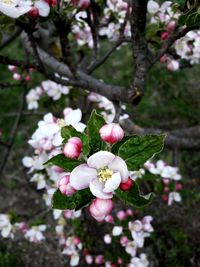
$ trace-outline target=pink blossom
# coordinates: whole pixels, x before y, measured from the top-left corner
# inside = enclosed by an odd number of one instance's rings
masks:
[[[121,210],[122,211],[117,212],[116,217],[117,215],[117,218],[121,221],[125,220],[127,215],[125,211]]]
[[[119,124],[113,123],[109,123],[111,124],[107,124],[102,127],[101,128],[99,132],[102,139],[103,140],[111,144],[115,143],[116,142],[121,141],[124,136],[124,132],[122,128],[121,128]]]
[[[69,196],[73,195],[74,194],[76,190],[71,186],[69,182],[70,178],[70,176],[68,175],[66,175],[62,177],[58,184],[59,190],[60,190],[62,194]]]
[[[132,187],[134,183],[134,182],[131,178],[127,178],[129,179],[125,182],[120,183],[120,189],[123,191],[129,191]]]
[[[167,32],[163,32],[161,35],[161,40],[165,40],[168,39],[169,35],[169,33]]]
[[[69,139],[68,140],[64,147],[63,151],[65,156],[71,158],[78,158],[81,152],[83,144],[82,143],[81,139],[77,137],[73,137]]]
[[[102,265],[104,262],[104,256],[102,255],[97,255],[95,259],[95,263],[98,265]]]
[[[108,215],[105,217],[105,221],[109,223],[113,223],[114,221],[114,220],[113,216],[109,214],[110,215]]]
[[[111,199],[102,199],[96,198],[96,199],[92,201],[92,203],[89,207],[89,211],[92,217],[93,217],[98,221],[100,222],[104,220],[105,216],[109,214],[111,211],[113,207],[113,203]]]

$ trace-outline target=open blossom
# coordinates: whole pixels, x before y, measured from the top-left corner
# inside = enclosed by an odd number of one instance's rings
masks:
[[[169,192],[168,200],[168,204],[169,206],[173,204],[172,203],[175,201],[176,202],[181,202],[182,199],[180,193],[176,192],[171,192],[170,194]]]
[[[119,157],[107,151],[99,151],[88,158],[87,164],[82,164],[77,167],[71,172],[70,177],[70,182],[71,186],[77,190],[81,190],[89,187],[92,194],[97,197],[101,199],[107,199],[112,198],[114,192],[119,186],[121,182],[125,182],[128,180],[129,174],[125,161]]]
[[[71,158],[78,158],[81,152],[83,144],[82,143],[81,139],[77,137],[72,137],[71,139],[70,137],[64,147],[63,151],[65,156]]]
[[[150,14],[154,14],[158,12],[159,8],[159,7],[158,3],[152,0],[148,1],[147,9]]]
[[[64,114],[64,120],[66,125],[72,125],[77,131],[82,132],[83,132],[86,126],[86,125],[80,122],[82,118],[82,113],[80,109],[74,109],[74,110],[70,108],[65,108],[63,112]]]
[[[90,214],[98,221],[100,222],[103,221],[107,214],[108,215],[110,213],[113,207],[113,204],[111,199],[100,199],[96,198],[89,207]]]
[[[46,230],[47,226],[45,225],[39,225],[37,226],[33,226],[28,230],[27,231],[24,236],[25,236],[25,238],[29,240],[29,241],[34,243],[38,243],[45,239],[45,235],[44,237],[43,232]]]
[[[111,144],[115,143],[116,142],[121,141],[124,136],[124,132],[122,128],[121,128],[119,124],[113,123],[109,123],[111,124],[107,124],[102,127],[101,128],[99,132],[102,139],[103,140]]]

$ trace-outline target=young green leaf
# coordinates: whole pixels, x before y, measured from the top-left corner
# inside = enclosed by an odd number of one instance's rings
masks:
[[[116,196],[126,204],[131,205],[138,208],[141,208],[145,206],[150,204],[152,201],[154,194],[155,193],[151,193],[147,195],[140,195],[139,188],[135,181],[134,184],[132,188],[128,191],[122,191],[119,189],[116,190]]]
[[[54,209],[58,209],[62,210],[71,209],[79,210],[80,209],[89,203],[94,197],[91,193],[89,189],[85,189],[80,191],[75,192],[72,196],[66,196],[62,194],[61,193],[59,189],[57,189],[53,196],[52,203],[52,208]]]
[[[143,136],[134,136],[121,145],[118,151],[118,155],[125,160],[129,170],[137,170],[142,167],[147,160],[151,158],[162,150],[164,145],[164,140],[165,136],[163,135],[147,135]]]
[[[49,164],[58,166],[64,169],[65,171],[70,172],[76,167],[82,163],[80,160],[72,159],[65,157],[64,154],[59,154],[55,156],[50,159],[46,162],[43,164],[45,165]]]
[[[92,154],[100,150],[104,150],[106,147],[106,143],[103,141],[102,140],[100,136],[99,131],[102,126],[106,124],[106,123],[103,117],[96,112],[96,110],[94,110],[91,115],[88,122],[87,128],[87,132],[89,137],[89,141],[91,149],[91,154]]]
[[[89,141],[87,135],[83,133],[79,132],[74,128],[71,126],[64,126],[66,127],[62,127],[61,132],[61,136],[63,137],[64,141],[65,144],[69,138],[74,137],[79,137],[81,140],[83,144],[83,153],[86,157],[89,153],[90,149],[89,145]]]

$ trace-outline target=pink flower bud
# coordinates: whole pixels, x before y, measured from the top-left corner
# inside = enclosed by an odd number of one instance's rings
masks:
[[[170,182],[170,180],[168,179],[163,179],[163,183],[166,185],[168,185]]]
[[[118,258],[117,263],[119,264],[117,265],[122,265],[123,263],[123,262],[122,258]]]
[[[124,132],[122,128],[121,128],[119,124],[113,123],[109,123],[111,124],[107,124],[102,127],[101,128],[99,132],[101,137],[104,141],[109,143],[112,144],[116,142],[121,141],[124,136]]]
[[[69,182],[70,178],[70,176],[68,175],[66,175],[62,177],[58,184],[59,190],[60,190],[62,194],[69,196],[73,195],[74,194],[76,190],[71,186]]]
[[[167,60],[167,55],[162,55],[164,56],[160,57],[160,61],[161,63],[165,63]]]
[[[111,244],[112,240],[111,235],[107,234],[104,236],[104,242],[107,244]]]
[[[163,190],[164,192],[168,192],[169,190],[169,189],[166,185]]]
[[[133,216],[133,211],[131,209],[127,209],[126,211],[126,215],[129,216]]]
[[[173,31],[174,31],[176,24],[176,22],[174,21],[170,21],[167,25],[167,32],[170,33]]]
[[[177,191],[178,190],[181,190],[182,188],[182,184],[181,183],[177,183],[175,187]]]
[[[168,202],[168,195],[163,195],[162,198],[164,202]]]
[[[120,243],[122,246],[126,246],[129,241],[129,240],[126,236],[122,236],[120,239]]]
[[[179,61],[175,60],[170,60],[167,65],[167,69],[171,71],[175,71],[179,69]]]
[[[169,35],[169,33],[167,32],[163,32],[161,35],[161,40],[165,40],[168,39]]]
[[[14,73],[13,75],[13,79],[18,81],[21,80],[21,75],[17,73]]]
[[[78,158],[81,152],[82,148],[82,142],[80,138],[76,137],[73,137],[69,139],[67,143],[66,143],[64,147],[63,152],[66,157],[73,158]]]
[[[25,81],[29,82],[30,80],[31,82],[31,77],[32,76],[28,75],[25,77]]]
[[[102,255],[97,255],[95,259],[95,263],[98,265],[102,265],[104,262],[104,256]]]
[[[116,217],[117,215],[117,218],[121,221],[125,220],[127,215],[125,211],[121,210],[122,211],[117,212]]]
[[[104,220],[105,216],[109,214],[111,211],[113,207],[113,203],[111,199],[102,199],[96,198],[89,207],[89,211],[92,217],[96,219],[96,220],[100,222]]]
[[[91,265],[93,263],[93,259],[91,255],[86,255],[85,258],[86,263],[89,265]]]
[[[39,11],[37,7],[33,7],[27,14],[29,14],[27,15],[33,19],[35,19],[39,17]]]
[[[127,178],[129,179],[125,182],[124,183],[120,183],[120,189],[123,191],[129,191],[132,187],[134,183],[134,182],[131,178]]]

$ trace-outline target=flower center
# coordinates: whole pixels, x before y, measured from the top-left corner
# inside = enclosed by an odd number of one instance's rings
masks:
[[[13,4],[15,2],[12,0],[3,0],[2,2],[5,4]]]
[[[107,168],[101,168],[103,169],[99,169],[98,172],[98,177],[100,182],[105,182],[112,177],[113,173],[113,171]]]

